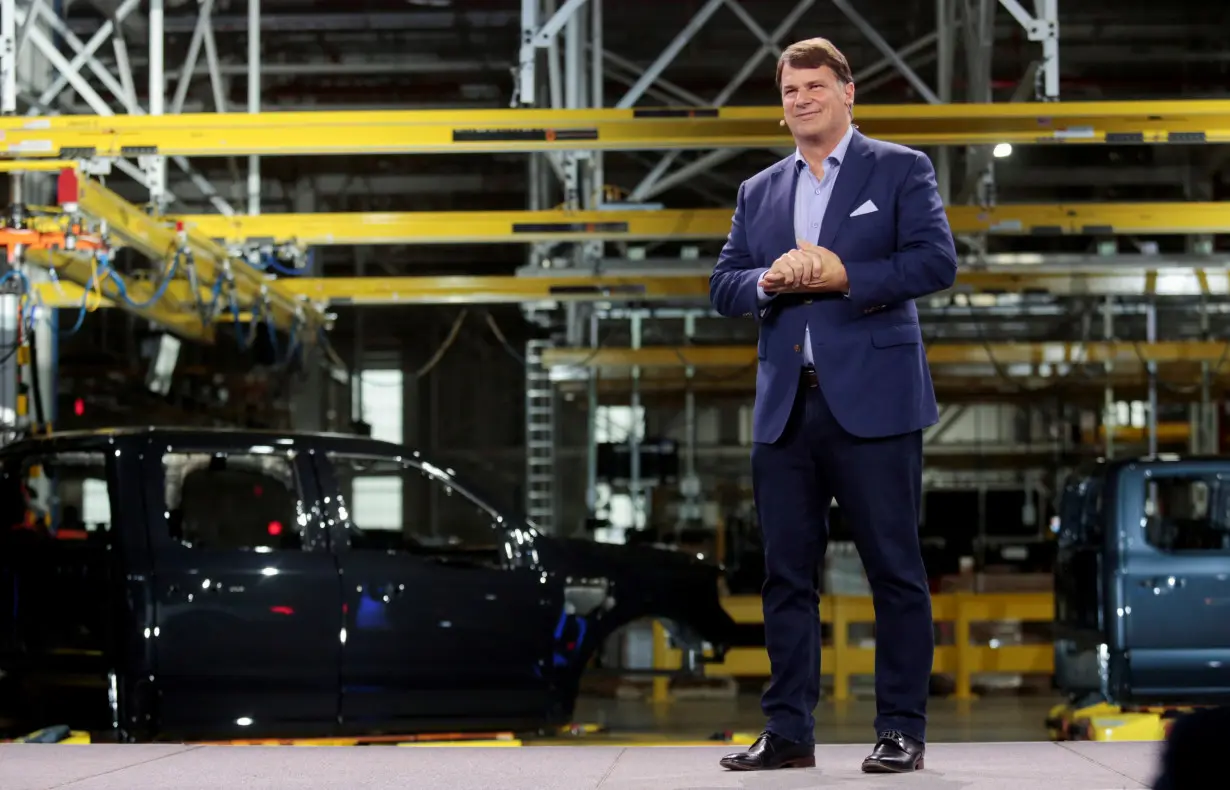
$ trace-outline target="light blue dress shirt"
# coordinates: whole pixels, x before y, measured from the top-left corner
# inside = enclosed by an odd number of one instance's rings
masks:
[[[794,204],[794,230],[796,239],[804,239],[818,244],[822,221],[853,132],[852,124],[839,143],[825,160],[822,178],[817,178],[797,148],[794,155],[793,164],[798,174]],[[803,359],[804,366],[814,366],[809,326],[804,328]],[[757,284],[760,307],[766,304],[772,297]]]

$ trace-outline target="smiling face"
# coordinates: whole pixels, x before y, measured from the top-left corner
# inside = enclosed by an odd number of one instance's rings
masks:
[[[781,74],[781,95],[785,122],[798,143],[838,140],[851,120],[851,109],[854,99],[854,85],[849,82],[843,83],[829,66],[825,65],[814,68],[796,68],[785,62]]]

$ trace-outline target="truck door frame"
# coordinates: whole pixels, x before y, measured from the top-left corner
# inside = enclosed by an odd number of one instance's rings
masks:
[[[1230,550],[1166,550],[1152,544],[1146,534],[1146,498],[1150,481],[1161,479],[1213,478],[1230,487],[1230,466],[1223,462],[1192,461],[1137,465],[1122,476],[1117,504],[1122,555],[1117,569],[1122,627],[1120,645],[1123,657],[1125,698],[1158,703],[1194,701],[1205,702],[1230,695],[1230,682],[1219,686],[1214,681],[1230,664],[1230,637],[1220,645],[1208,643],[1217,610],[1230,614]]]
[[[341,643],[340,580],[323,517],[320,488],[311,459],[313,448],[298,441],[271,447],[232,440],[227,437],[186,434],[182,440],[152,440],[143,453],[144,508],[150,556],[151,621],[143,637],[151,643],[152,674],[159,688],[157,730],[194,737],[249,737],[256,734],[314,735],[332,733],[336,728]],[[172,539],[167,518],[163,461],[165,454],[220,453],[235,455],[268,454],[286,456],[297,479],[303,536],[299,549],[265,553],[232,549],[190,548]],[[194,698],[205,710],[190,718],[168,710],[168,659],[159,642],[175,636],[176,623],[168,620],[168,610],[190,611],[191,600],[210,595],[223,601],[202,610],[213,615],[217,633],[234,635],[220,662],[181,668],[181,703]],[[227,673],[224,665],[257,667],[266,671]],[[268,690],[261,703],[255,690]],[[197,638],[184,634],[186,644]],[[230,609],[227,596],[239,609]]]
[[[342,718],[388,717],[420,727],[440,728],[481,723],[500,728],[541,721],[555,703],[555,670],[551,664],[553,631],[564,601],[543,583],[540,571],[505,561],[498,568],[452,567],[406,553],[365,552],[362,568],[368,578],[356,579],[350,538],[352,534],[349,507],[344,506],[341,483],[330,454],[401,464],[408,470],[419,468],[417,463],[368,450],[341,448],[318,453],[314,459],[332,530],[332,544],[344,576],[345,626],[349,635],[343,652],[341,700]],[[386,666],[365,668],[358,674],[369,681],[358,684],[370,700],[348,704],[346,651],[365,643],[358,617],[370,584],[380,585],[375,601],[386,620],[380,626],[393,632],[380,643],[391,648],[398,644],[417,646],[418,656],[373,658]],[[404,670],[391,673],[387,668],[399,664]],[[497,535],[493,517],[493,539],[504,540]],[[374,685],[382,679],[389,685],[382,688]]]

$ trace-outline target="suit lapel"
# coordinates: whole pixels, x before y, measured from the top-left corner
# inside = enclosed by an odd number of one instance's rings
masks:
[[[854,204],[867,182],[873,169],[874,163],[872,149],[866,144],[862,135],[856,130],[852,135],[823,218],[818,242],[818,246],[831,249],[839,229],[854,208]]]
[[[798,175],[792,156],[779,163],[772,173],[770,200],[772,204],[766,214],[772,224],[768,231],[773,247],[770,262],[797,246],[794,231],[795,202],[794,198]]]

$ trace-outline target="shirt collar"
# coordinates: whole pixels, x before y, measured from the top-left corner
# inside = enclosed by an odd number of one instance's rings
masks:
[[[826,159],[826,161],[835,161],[838,166],[842,164],[849,146],[855,126],[851,123],[848,127],[846,133]],[[797,146],[794,155],[794,163],[797,171],[803,169],[807,163]]]

